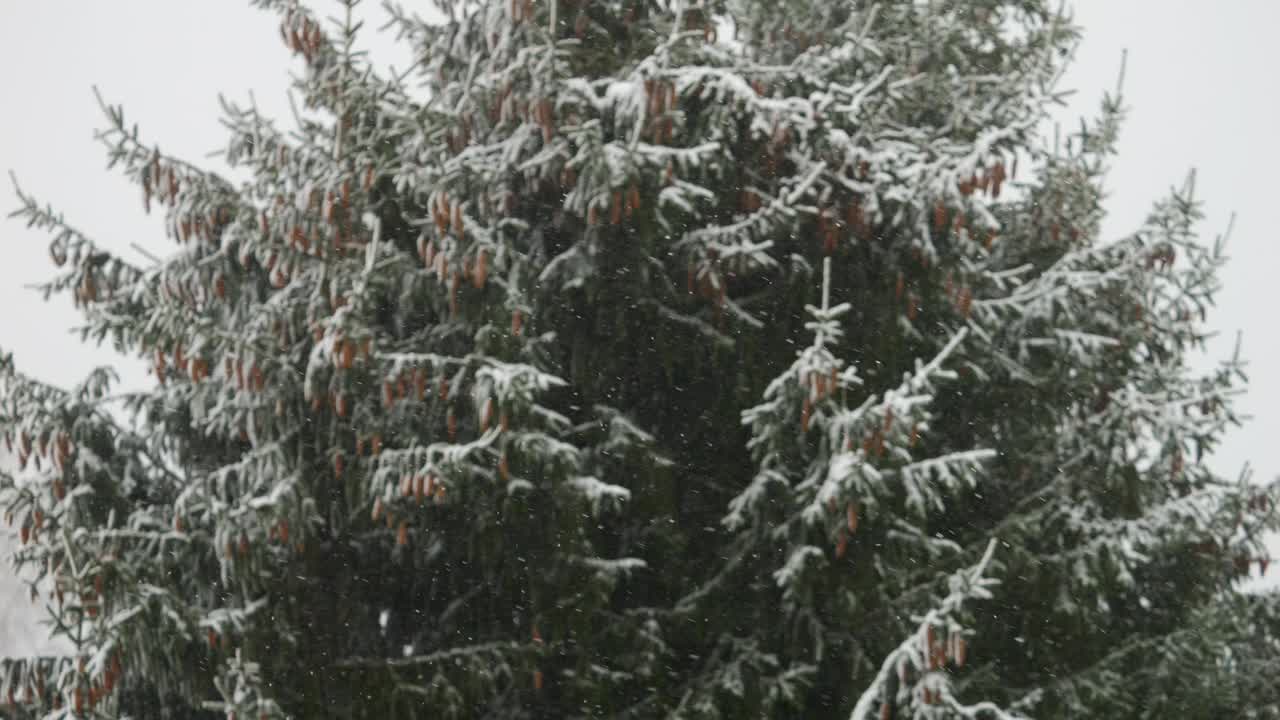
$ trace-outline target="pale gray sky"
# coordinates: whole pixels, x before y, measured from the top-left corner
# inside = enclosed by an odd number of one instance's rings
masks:
[[[1273,0],[1077,0],[1074,4],[1086,34],[1064,86],[1080,90],[1061,116],[1065,123],[1096,108],[1102,91],[1114,86],[1123,47],[1130,50],[1125,96],[1131,112],[1109,182],[1107,234],[1118,235],[1136,228],[1154,201],[1196,166],[1207,218],[1202,230],[1207,241],[1224,228],[1232,211],[1239,213],[1222,294],[1209,322],[1222,333],[1209,350],[1212,357],[1228,356],[1237,330],[1244,332],[1244,352],[1252,370],[1250,393],[1239,405],[1255,419],[1232,433],[1212,462],[1219,471],[1235,475],[1247,460],[1263,479],[1280,473],[1280,452],[1268,445],[1280,429],[1280,344],[1280,330],[1267,309],[1280,255],[1271,232],[1279,199],[1273,173],[1280,169],[1280,85],[1272,75],[1280,65],[1280,45],[1270,36],[1280,23],[1280,3]],[[218,92],[243,101],[252,89],[261,108],[288,127],[287,74],[292,66],[272,18],[240,1],[146,0],[107,3],[88,0],[0,1],[0,93],[6,108],[0,119],[0,170],[16,172],[25,189],[65,213],[68,220],[114,251],[143,262],[130,243],[165,252],[159,216],[144,216],[139,190],[105,168],[104,153],[92,134],[103,123],[90,88],[96,83],[110,102],[122,104],[146,141],[195,160],[220,147],[225,137],[218,122]],[[50,276],[46,237],[10,220],[0,222],[4,254],[0,277],[0,348],[13,351],[21,368],[56,383],[72,383],[93,365],[117,362],[110,352],[87,349],[68,331],[77,321],[67,297],[44,303],[23,285]],[[0,562],[0,656],[28,648],[20,630],[34,618],[4,590],[11,568]],[[403,65],[408,54],[370,32],[367,41],[378,61]],[[146,381],[140,363],[120,364],[127,385]],[[370,30],[382,23],[377,3],[369,0]],[[7,187],[0,189],[0,209],[15,206]],[[325,10],[337,3],[312,3]]]

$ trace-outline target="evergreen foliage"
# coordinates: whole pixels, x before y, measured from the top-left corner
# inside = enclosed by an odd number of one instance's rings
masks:
[[[0,477],[0,502],[24,543],[13,559],[47,584],[53,628],[75,646],[72,655],[0,663],[0,702],[12,717],[977,718],[1277,716],[1275,598],[1238,596],[1232,585],[1259,558],[1278,488],[1214,476],[1203,461],[1231,424],[1244,377],[1238,358],[1200,376],[1186,362],[1202,345],[1224,247],[1199,241],[1193,180],[1171,193],[1129,237],[1100,239],[1102,177],[1124,115],[1119,93],[1062,143],[1039,137],[1077,29],[1046,0],[907,1],[723,0],[441,0],[430,22],[391,5],[395,29],[420,61],[410,72],[386,78],[356,52],[352,0],[334,20],[289,0],[253,0],[280,19],[282,40],[299,56],[297,128],[287,133],[251,106],[225,101],[226,159],[248,179],[234,182],[160,151],[108,103],[102,139],[112,162],[164,216],[175,254],[143,267],[117,257],[20,189],[17,217],[49,231],[57,273],[43,290],[72,295],[84,314],[83,338],[150,361],[155,383],[122,393],[105,367],[68,390],[39,383],[6,356],[0,369],[0,427],[23,469]]]

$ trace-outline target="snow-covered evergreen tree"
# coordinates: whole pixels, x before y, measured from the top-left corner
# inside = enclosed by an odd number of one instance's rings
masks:
[[[279,17],[282,40],[299,56],[297,127],[287,133],[251,106],[226,102],[227,160],[252,179],[235,183],[161,151],[106,103],[108,156],[164,216],[177,252],[146,267],[116,257],[20,189],[18,216],[50,231],[57,274],[46,292],[71,294],[85,313],[84,337],[150,360],[154,385],[116,392],[109,368],[66,390],[40,384],[5,356],[0,379],[0,424],[24,469],[0,479],[0,501],[23,542],[14,559],[50,584],[46,605],[73,653],[0,664],[0,700],[14,717],[881,717],[1067,717],[1159,714],[1152,692],[1187,689],[1178,679],[1274,664],[1274,614],[1241,610],[1231,583],[1259,554],[1259,533],[1273,524],[1275,489],[1215,477],[1201,461],[1228,427],[1243,377],[1238,360],[1203,378],[1185,360],[1202,342],[1223,248],[1199,242],[1193,182],[1172,193],[1130,237],[1098,238],[1102,174],[1123,118],[1118,95],[1063,143],[1039,137],[1076,29],[1045,0],[847,2],[719,0],[440,0],[430,22],[392,5],[393,24],[420,61],[407,74],[383,77],[355,49],[354,0],[339,0],[337,19],[289,0],[254,0]],[[1244,685],[1204,699],[1205,717],[1249,703]]]

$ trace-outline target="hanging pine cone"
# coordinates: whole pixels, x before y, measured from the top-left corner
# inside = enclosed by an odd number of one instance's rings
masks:
[[[482,248],[478,253],[476,264],[473,273],[473,286],[477,289],[482,289],[486,286],[488,271],[488,251]]]
[[[1238,555],[1234,561],[1235,570],[1237,575],[1242,577],[1247,576],[1249,572],[1250,560],[1246,555]]]
[[[486,432],[489,428],[494,410],[494,402],[492,398],[488,398],[485,402],[481,417],[481,423],[480,428],[481,432]]]
[[[923,649],[923,653],[928,664],[929,670],[937,670],[939,666],[937,662],[938,656],[936,650],[936,631],[933,625],[926,626],[925,645]]]
[[[417,401],[422,402],[425,397],[427,378],[425,370],[421,368],[415,368],[413,375],[414,392]]]
[[[464,237],[465,233],[465,221],[461,204],[453,206],[452,229],[455,236],[460,239]]]

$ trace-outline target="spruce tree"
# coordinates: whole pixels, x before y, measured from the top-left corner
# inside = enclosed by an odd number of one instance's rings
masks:
[[[1225,254],[1198,239],[1194,181],[1172,192],[1129,237],[1098,238],[1104,171],[1124,114],[1118,93],[1075,133],[1050,143],[1041,134],[1078,29],[1047,0],[986,0],[964,3],[707,0],[440,0],[430,20],[389,5],[394,27],[419,62],[406,73],[384,76],[356,49],[355,0],[339,0],[336,19],[289,0],[253,0],[279,19],[282,39],[298,56],[296,127],[286,132],[250,105],[225,101],[226,160],[249,179],[235,182],[165,153],[104,102],[107,156],[163,217],[175,254],[142,267],[114,255],[20,188],[17,217],[49,231],[56,273],[44,292],[70,294],[84,313],[83,338],[150,362],[153,384],[119,391],[108,367],[66,390],[33,380],[7,355],[0,370],[0,424],[23,469],[0,477],[0,500],[23,545],[13,559],[46,583],[54,630],[75,647],[70,656],[8,659],[0,667],[0,702],[12,717],[855,717],[1118,717],[1244,713],[1261,692],[1238,675],[1277,664],[1274,602],[1236,598],[1232,584],[1261,554],[1260,533],[1274,525],[1275,488],[1214,475],[1203,461],[1230,425],[1244,377],[1238,358],[1203,376],[1191,371]],[[1239,678],[1197,695],[1187,678]]]

